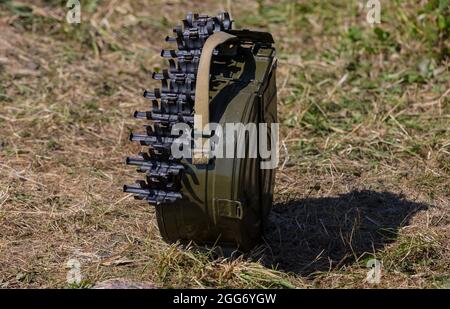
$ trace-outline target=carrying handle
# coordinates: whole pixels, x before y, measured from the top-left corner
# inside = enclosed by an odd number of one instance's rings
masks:
[[[213,52],[218,46],[224,43],[237,40],[237,37],[225,32],[216,32],[207,39],[203,47],[200,59],[197,73],[195,95],[195,100],[194,107],[195,111],[194,118],[194,127],[195,147],[193,150],[192,160],[193,164],[207,164],[209,160],[209,140],[203,141],[203,135],[210,135],[209,128],[204,133],[204,124],[209,126],[209,100],[210,76],[210,69],[212,60]]]

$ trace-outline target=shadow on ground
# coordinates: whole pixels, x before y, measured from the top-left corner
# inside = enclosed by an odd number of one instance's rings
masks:
[[[262,263],[268,267],[276,266],[278,270],[304,275],[308,275],[318,271],[324,271],[351,263],[365,254],[370,255],[396,239],[399,228],[409,224],[409,220],[415,213],[428,209],[427,205],[409,201],[403,196],[388,192],[360,191],[354,191],[334,197],[298,199],[274,205],[264,235],[267,246]]]

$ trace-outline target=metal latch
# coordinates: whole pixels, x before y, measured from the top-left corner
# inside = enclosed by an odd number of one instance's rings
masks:
[[[242,219],[243,217],[243,212],[242,203],[239,201],[224,199],[216,199],[214,200],[216,211],[218,217],[224,217],[236,219]]]

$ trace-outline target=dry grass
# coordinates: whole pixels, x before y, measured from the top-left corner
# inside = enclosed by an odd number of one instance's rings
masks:
[[[450,79],[448,50],[450,20],[448,12],[430,6],[431,1],[383,1],[382,23],[377,29],[366,23],[364,7],[356,1],[243,1],[83,1],[82,25],[75,26],[65,23],[65,0],[18,1],[0,0],[0,287],[66,287],[66,262],[72,258],[80,259],[84,281],[78,286],[87,287],[107,279],[119,277],[150,282],[162,287],[447,287],[450,283]],[[275,36],[279,53],[279,113],[283,124],[282,141],[290,156],[278,172],[276,201],[265,236],[265,243],[245,257],[223,258],[212,252],[204,252],[167,245],[160,239],[152,208],[121,193],[122,184],[132,182],[136,174],[123,164],[124,156],[138,152],[138,147],[127,142],[128,133],[139,125],[131,117],[133,111],[141,109],[147,104],[140,96],[141,90],[152,86],[148,71],[162,66],[159,53],[163,39],[188,10],[214,14],[223,9],[230,10],[239,28],[248,27],[271,31]],[[383,261],[382,280],[377,286],[366,283],[366,262],[373,256]],[[448,27],[439,29],[438,21],[447,17]]]

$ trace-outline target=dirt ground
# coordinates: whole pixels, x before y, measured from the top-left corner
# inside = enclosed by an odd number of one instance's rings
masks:
[[[66,0],[0,1],[0,286],[6,288],[91,287],[101,281],[117,278],[150,283],[158,287],[277,288],[415,288],[450,287],[450,16],[449,1],[382,1],[381,24],[367,23],[365,1],[226,1],[142,0],[82,1],[81,25],[66,23]],[[159,234],[152,207],[121,192],[122,185],[137,179],[134,169],[124,164],[124,157],[138,153],[140,147],[128,141],[129,133],[142,125],[131,116],[135,110],[145,110],[149,103],[142,98],[142,91],[156,86],[149,73],[166,65],[159,55],[166,37],[189,10],[212,15],[223,10],[230,11],[237,27],[269,31],[274,35],[279,57],[278,80],[282,164],[277,172],[275,202],[261,246],[244,256],[228,258],[164,243]],[[381,280],[377,283],[367,282],[368,262],[373,259],[381,262]],[[72,271],[69,261],[79,261],[82,280],[79,284],[68,284],[67,277]]]

